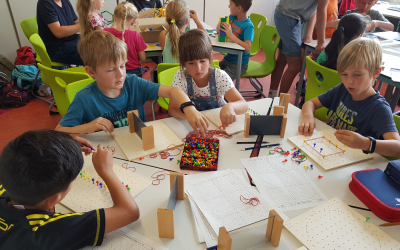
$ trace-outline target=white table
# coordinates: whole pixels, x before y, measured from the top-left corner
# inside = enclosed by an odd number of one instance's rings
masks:
[[[391,77],[390,68],[399,68],[398,63],[399,57],[395,55],[389,54],[384,52],[383,55],[384,69],[378,77],[377,79],[388,84],[388,86],[384,96],[390,105],[393,113],[396,106],[400,96],[400,83],[392,81]],[[302,86],[306,67],[306,56],[305,56],[303,60],[302,68],[299,77],[299,83],[297,87],[297,92],[295,101],[295,105],[298,105]],[[392,40],[400,38],[400,33],[396,32],[382,32],[372,33],[376,36],[383,39]],[[306,44],[305,55],[307,55],[310,53],[315,53],[315,48],[317,44],[317,40],[313,40],[312,42]],[[325,39],[325,46],[329,43],[331,39]]]
[[[178,201],[175,212],[175,239],[163,239],[158,237],[158,231],[156,215],[157,209],[166,206],[169,194],[169,182],[168,178],[156,186],[151,185],[135,198],[139,206],[141,215],[139,220],[129,225],[129,228],[172,250],[191,249],[195,250],[205,249],[205,244],[196,243],[194,223],[187,197],[184,201]],[[312,160],[301,165],[315,164],[314,169],[306,172],[329,199],[337,197],[347,204],[365,208],[364,204],[352,193],[348,187],[353,171],[376,168],[385,169],[388,161],[379,155],[374,155],[374,159],[369,161],[329,171],[325,171]],[[237,145],[236,141],[255,141],[257,136],[244,137],[243,133],[235,134],[232,139],[220,139],[219,170],[230,169],[243,169],[240,158],[249,158],[251,151],[240,151],[245,145]],[[290,149],[295,146],[286,139],[289,137],[298,135],[297,127],[301,118],[301,113],[299,109],[290,104],[288,111],[288,121],[285,136],[282,140],[279,136],[264,136],[264,141],[281,143],[283,149]],[[264,237],[266,226],[262,226],[233,235],[233,249],[244,249],[248,246],[249,242],[266,241]],[[269,243],[254,249],[265,249],[292,250],[300,247],[301,243],[294,238],[291,233],[284,229],[279,247],[275,248]],[[186,120],[167,118],[162,121],[180,137],[184,137],[191,129]],[[146,158],[139,163],[146,164],[161,168],[169,167],[179,172],[180,170],[175,159],[180,159],[180,156],[175,156],[173,161],[158,159]],[[91,135],[84,136],[96,147],[99,142],[105,145],[110,145],[112,139],[110,135],[103,132],[98,132]],[[267,112],[272,100],[267,98],[249,102],[251,108],[262,114]],[[146,178],[151,179],[150,176],[160,169],[130,162],[128,166],[136,166],[136,172]],[[370,217],[369,222],[378,225],[385,222],[369,211],[357,210],[361,215]],[[385,232],[398,241],[400,241],[400,235],[396,226],[382,228]],[[301,209],[284,213],[291,219],[309,210]],[[317,119],[316,124],[316,130],[323,130],[331,128]],[[117,145],[114,156],[125,158]],[[61,205],[57,205],[56,209],[60,212],[70,212]],[[114,163],[120,165],[128,161],[118,159],[114,159]],[[261,149],[259,156],[268,155],[268,149]],[[238,242],[234,239],[245,236],[249,239]],[[188,174],[195,174],[195,171],[181,171]],[[217,129],[211,123],[210,129]],[[322,175],[323,179],[318,179],[318,175]],[[277,97],[275,103],[279,102]]]
[[[226,53],[238,55],[237,69],[236,76],[236,82],[235,87],[239,90],[240,85],[240,81],[242,61],[242,55],[245,49],[241,46],[237,44],[230,41],[226,42],[219,42],[217,36],[216,37],[212,37],[210,36],[211,41],[213,49],[213,50]],[[145,49],[146,57],[156,56],[160,56],[162,55],[162,51],[161,47],[157,46],[156,48],[149,48]],[[190,28],[192,29],[196,29],[197,27],[195,22],[191,19],[190,22]],[[211,26],[203,22],[202,23],[206,30],[207,29],[213,29]],[[154,46],[159,43],[147,43],[148,46]]]
[[[387,2],[380,1],[371,8],[378,11],[386,17],[392,17],[390,18],[400,19],[400,12],[398,11],[389,10],[388,8],[391,7],[400,7],[400,5],[393,5]]]

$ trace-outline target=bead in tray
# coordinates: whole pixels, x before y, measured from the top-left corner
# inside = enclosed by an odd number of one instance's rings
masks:
[[[204,139],[192,137],[187,137],[186,140],[180,163],[180,168],[184,170],[214,171],[216,171],[218,163],[219,143],[219,139]]]

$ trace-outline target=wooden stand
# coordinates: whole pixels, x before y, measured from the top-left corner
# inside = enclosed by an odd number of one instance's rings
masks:
[[[283,220],[275,210],[271,210],[269,214],[269,217],[273,217],[268,219],[268,221],[266,233],[266,237],[274,247],[275,247],[279,246],[280,240],[281,235],[283,227]],[[218,244],[217,249],[220,250],[231,250],[232,246],[232,239],[231,237],[225,228],[226,227],[220,227],[219,229]]]
[[[168,204],[166,209],[160,207],[157,211],[158,229],[160,238],[167,238],[174,239],[174,212],[177,200],[184,200],[184,174],[182,173],[170,172],[170,187],[171,193],[169,199]]]
[[[128,111],[127,114],[129,128],[129,132],[132,133],[137,133],[140,139],[142,139],[143,145],[143,150],[149,150],[154,148],[155,147],[154,138],[154,130],[152,126],[147,126],[140,120],[137,109],[132,111]]]
[[[284,138],[287,121],[287,117],[284,112],[285,108],[284,106],[274,106],[273,116],[263,115],[265,116],[252,116],[248,113],[245,114],[244,135],[246,139],[251,135],[278,135],[282,138]],[[286,97],[285,100],[289,100]]]
[[[280,94],[279,105],[282,106],[283,104],[284,108],[284,113],[287,114],[288,107],[290,100],[290,94],[282,93]]]

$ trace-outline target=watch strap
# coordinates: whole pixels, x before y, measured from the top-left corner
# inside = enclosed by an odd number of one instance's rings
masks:
[[[192,101],[187,101],[189,102],[185,102],[180,105],[180,109],[182,113],[184,113],[183,109],[186,107],[191,106],[195,106],[194,102]]]

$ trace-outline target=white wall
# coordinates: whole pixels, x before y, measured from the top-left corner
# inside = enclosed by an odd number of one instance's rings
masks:
[[[14,62],[16,57],[16,51],[18,48],[17,36],[16,36],[7,5],[6,1],[1,0],[3,1],[0,1],[0,21],[1,25],[0,46],[0,54],[4,55],[6,58],[12,62]]]

